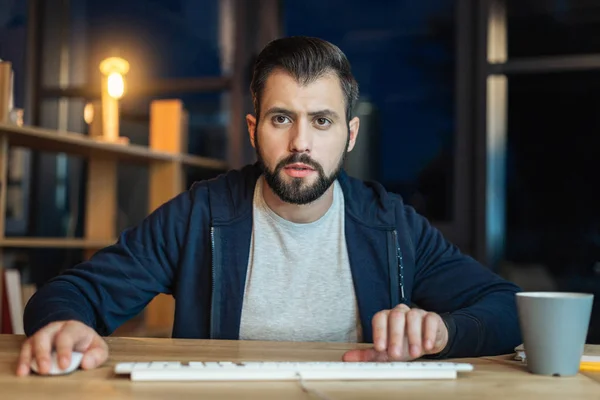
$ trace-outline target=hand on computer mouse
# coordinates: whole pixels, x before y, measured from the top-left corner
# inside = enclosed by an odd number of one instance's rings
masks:
[[[71,360],[70,365],[65,368],[60,367],[58,361],[57,353],[53,351],[50,358],[50,368],[47,374],[50,375],[61,375],[68,374],[76,370],[80,365],[83,357],[82,353],[74,351],[71,354]],[[39,374],[40,374],[36,359],[32,357],[31,364],[31,370]]]
[[[29,374],[31,370],[32,360],[36,360],[37,373],[44,375],[50,373],[52,352],[55,352],[58,365],[61,369],[67,369],[71,364],[73,351],[83,354],[80,365],[81,369],[93,369],[104,363],[108,357],[108,345],[92,328],[78,321],[60,321],[51,323],[42,328],[23,343],[16,371],[18,376],[24,376]]]
[[[440,315],[417,308],[410,308],[403,303],[390,310],[382,310],[372,318],[374,347],[370,349],[350,350],[344,354],[343,360],[356,362],[367,361],[385,362],[390,361],[409,361],[427,355],[440,353],[446,346],[448,342],[448,330]]]

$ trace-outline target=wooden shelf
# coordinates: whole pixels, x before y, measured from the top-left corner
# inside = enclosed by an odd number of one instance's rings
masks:
[[[172,157],[182,163],[183,165],[192,167],[209,168],[217,170],[225,170],[227,165],[226,162],[220,160],[198,156],[187,154],[183,154]]]
[[[61,238],[25,237],[12,237],[8,238],[0,239],[0,247],[29,248],[68,248],[91,249],[100,249],[111,245],[116,242],[113,240],[93,240],[81,238]]]
[[[9,180],[9,147],[22,147],[44,152],[64,154],[86,158],[88,164],[86,169],[84,233],[82,238],[40,237],[4,237],[7,199],[7,190],[0,190],[0,257],[6,248],[82,249],[84,259],[88,259],[99,250],[114,244],[119,234],[116,230],[118,215],[118,166],[120,162],[148,165],[148,213],[152,212],[186,189],[185,167],[202,168],[220,173],[228,168],[225,161],[187,154],[189,116],[181,99],[159,99],[151,102],[147,146],[101,141],[104,120],[96,119],[90,124],[89,135],[30,126],[22,127],[0,123],[0,188],[6,187]],[[142,318],[143,323],[135,330],[141,335],[168,335],[172,329],[174,317],[174,300],[172,296],[158,295],[145,308]]]
[[[0,134],[5,134],[8,138],[11,146],[25,147],[42,151],[66,153],[72,155],[87,157],[97,156],[109,158],[115,158],[120,161],[140,163],[150,163],[155,161],[174,162],[179,162],[187,166],[215,169],[226,169],[226,163],[220,160],[186,154],[171,153],[152,150],[147,147],[138,145],[110,143],[93,139],[86,135],[78,133],[66,132],[28,126],[22,127],[6,124],[0,124]]]

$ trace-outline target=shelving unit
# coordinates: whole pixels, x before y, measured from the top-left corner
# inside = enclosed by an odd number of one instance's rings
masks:
[[[25,147],[31,149],[80,156],[88,159],[88,173],[86,182],[85,229],[84,238],[5,237],[6,190],[0,190],[0,255],[5,248],[44,248],[83,249],[87,259],[97,251],[113,243],[118,235],[116,231],[117,203],[117,166],[119,162],[144,164],[149,167],[149,213],[184,190],[184,167],[195,167],[223,171],[228,167],[224,161],[187,154],[187,114],[181,101],[176,99],[154,101],[150,108],[149,146],[110,143],[94,138],[102,136],[101,126],[91,123],[89,136],[78,133],[57,131],[35,127],[22,127],[0,123],[0,181],[2,189],[7,187],[8,146]],[[149,304],[144,312],[144,330],[161,336],[170,335],[173,321],[174,302],[171,296],[159,295]]]
[[[89,136],[79,133],[59,131],[35,127],[22,127],[0,123],[0,135],[6,138],[11,146],[24,147],[37,150],[66,153],[72,155],[87,157],[108,157],[115,158],[119,161],[143,163],[148,164],[154,162],[180,162],[185,166],[190,166],[217,169],[222,169],[226,167],[226,163],[220,160],[190,155],[182,152],[176,152],[137,145],[126,145],[104,142],[94,139]],[[157,108],[165,105],[173,100],[163,101],[165,100],[155,102]]]

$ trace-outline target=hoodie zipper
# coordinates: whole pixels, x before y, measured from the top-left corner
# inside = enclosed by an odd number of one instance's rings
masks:
[[[400,302],[402,303],[406,303],[406,299],[404,285],[404,269],[402,252],[399,243],[397,232],[394,228],[393,234],[394,240],[396,247],[396,253],[398,268],[398,273],[400,293],[401,297]]]
[[[212,287],[211,315],[210,318],[210,338],[213,339],[216,331],[216,316],[215,307],[217,307],[216,302],[216,297],[215,290],[216,284],[215,261],[215,245],[214,232],[214,228],[211,224],[211,258],[212,260],[211,265]]]

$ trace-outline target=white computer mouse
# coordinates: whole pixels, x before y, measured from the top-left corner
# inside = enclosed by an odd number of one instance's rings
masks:
[[[80,365],[83,357],[83,353],[73,351],[71,357],[71,363],[66,369],[62,370],[59,366],[57,357],[55,352],[51,353],[50,361],[51,365],[48,375],[63,375],[68,374],[76,370]],[[35,373],[39,373],[37,363],[34,357],[31,363],[31,368]]]

